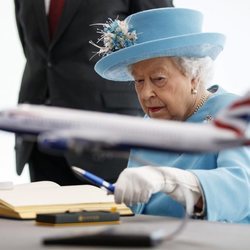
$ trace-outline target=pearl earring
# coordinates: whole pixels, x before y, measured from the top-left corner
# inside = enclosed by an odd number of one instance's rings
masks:
[[[191,89],[191,93],[192,95],[196,95],[198,91],[196,90],[198,89],[193,88],[195,89]]]

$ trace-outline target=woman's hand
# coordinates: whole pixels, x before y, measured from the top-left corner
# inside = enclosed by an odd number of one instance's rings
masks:
[[[131,205],[139,203],[146,203],[150,198],[152,194],[159,192],[164,192],[169,195],[174,199],[182,204],[187,206],[191,213],[194,207],[198,201],[201,197],[201,193],[198,180],[195,175],[191,172],[184,170],[176,168],[168,167],[157,167],[143,166],[145,167],[129,168],[125,169],[120,175],[115,185],[115,201],[118,203],[124,202],[128,205]]]

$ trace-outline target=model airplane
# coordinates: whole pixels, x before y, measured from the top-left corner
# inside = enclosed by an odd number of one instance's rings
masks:
[[[248,130],[248,126],[250,122],[250,91],[248,94],[220,113],[217,118],[209,123],[189,123],[152,119],[147,119],[122,115],[94,112],[44,106],[23,104],[11,109],[0,112],[0,129],[21,135],[28,140],[33,138],[37,139],[40,146],[45,149],[60,151],[73,151],[77,153],[81,153],[87,149],[117,149],[138,148],[184,152],[206,152],[217,151],[228,148],[245,145],[250,145],[250,140]]]

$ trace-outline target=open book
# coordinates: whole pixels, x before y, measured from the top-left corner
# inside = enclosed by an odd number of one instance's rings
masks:
[[[94,186],[88,185],[61,186],[53,182],[47,181],[42,181],[40,182],[36,182],[25,184],[15,185],[13,189],[7,190],[0,190],[0,216],[23,219],[35,219],[37,213],[53,213],[69,211],[79,211],[84,210],[91,211],[95,210],[110,211],[116,211],[120,213],[120,215],[132,215],[132,211],[124,204],[115,204],[113,195],[107,195],[106,191]]]

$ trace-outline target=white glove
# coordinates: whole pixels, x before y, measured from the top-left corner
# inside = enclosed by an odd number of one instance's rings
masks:
[[[126,168],[120,175],[115,185],[115,203],[121,203],[123,202],[128,205],[131,205],[139,203],[146,203],[150,198],[152,194],[159,192],[164,192],[171,196],[174,199],[184,205],[186,205],[186,209],[189,214],[193,213],[194,206],[197,202],[201,196],[201,193],[198,180],[194,174],[188,171],[176,168],[168,167],[157,167],[143,166],[145,167],[130,168]]]

